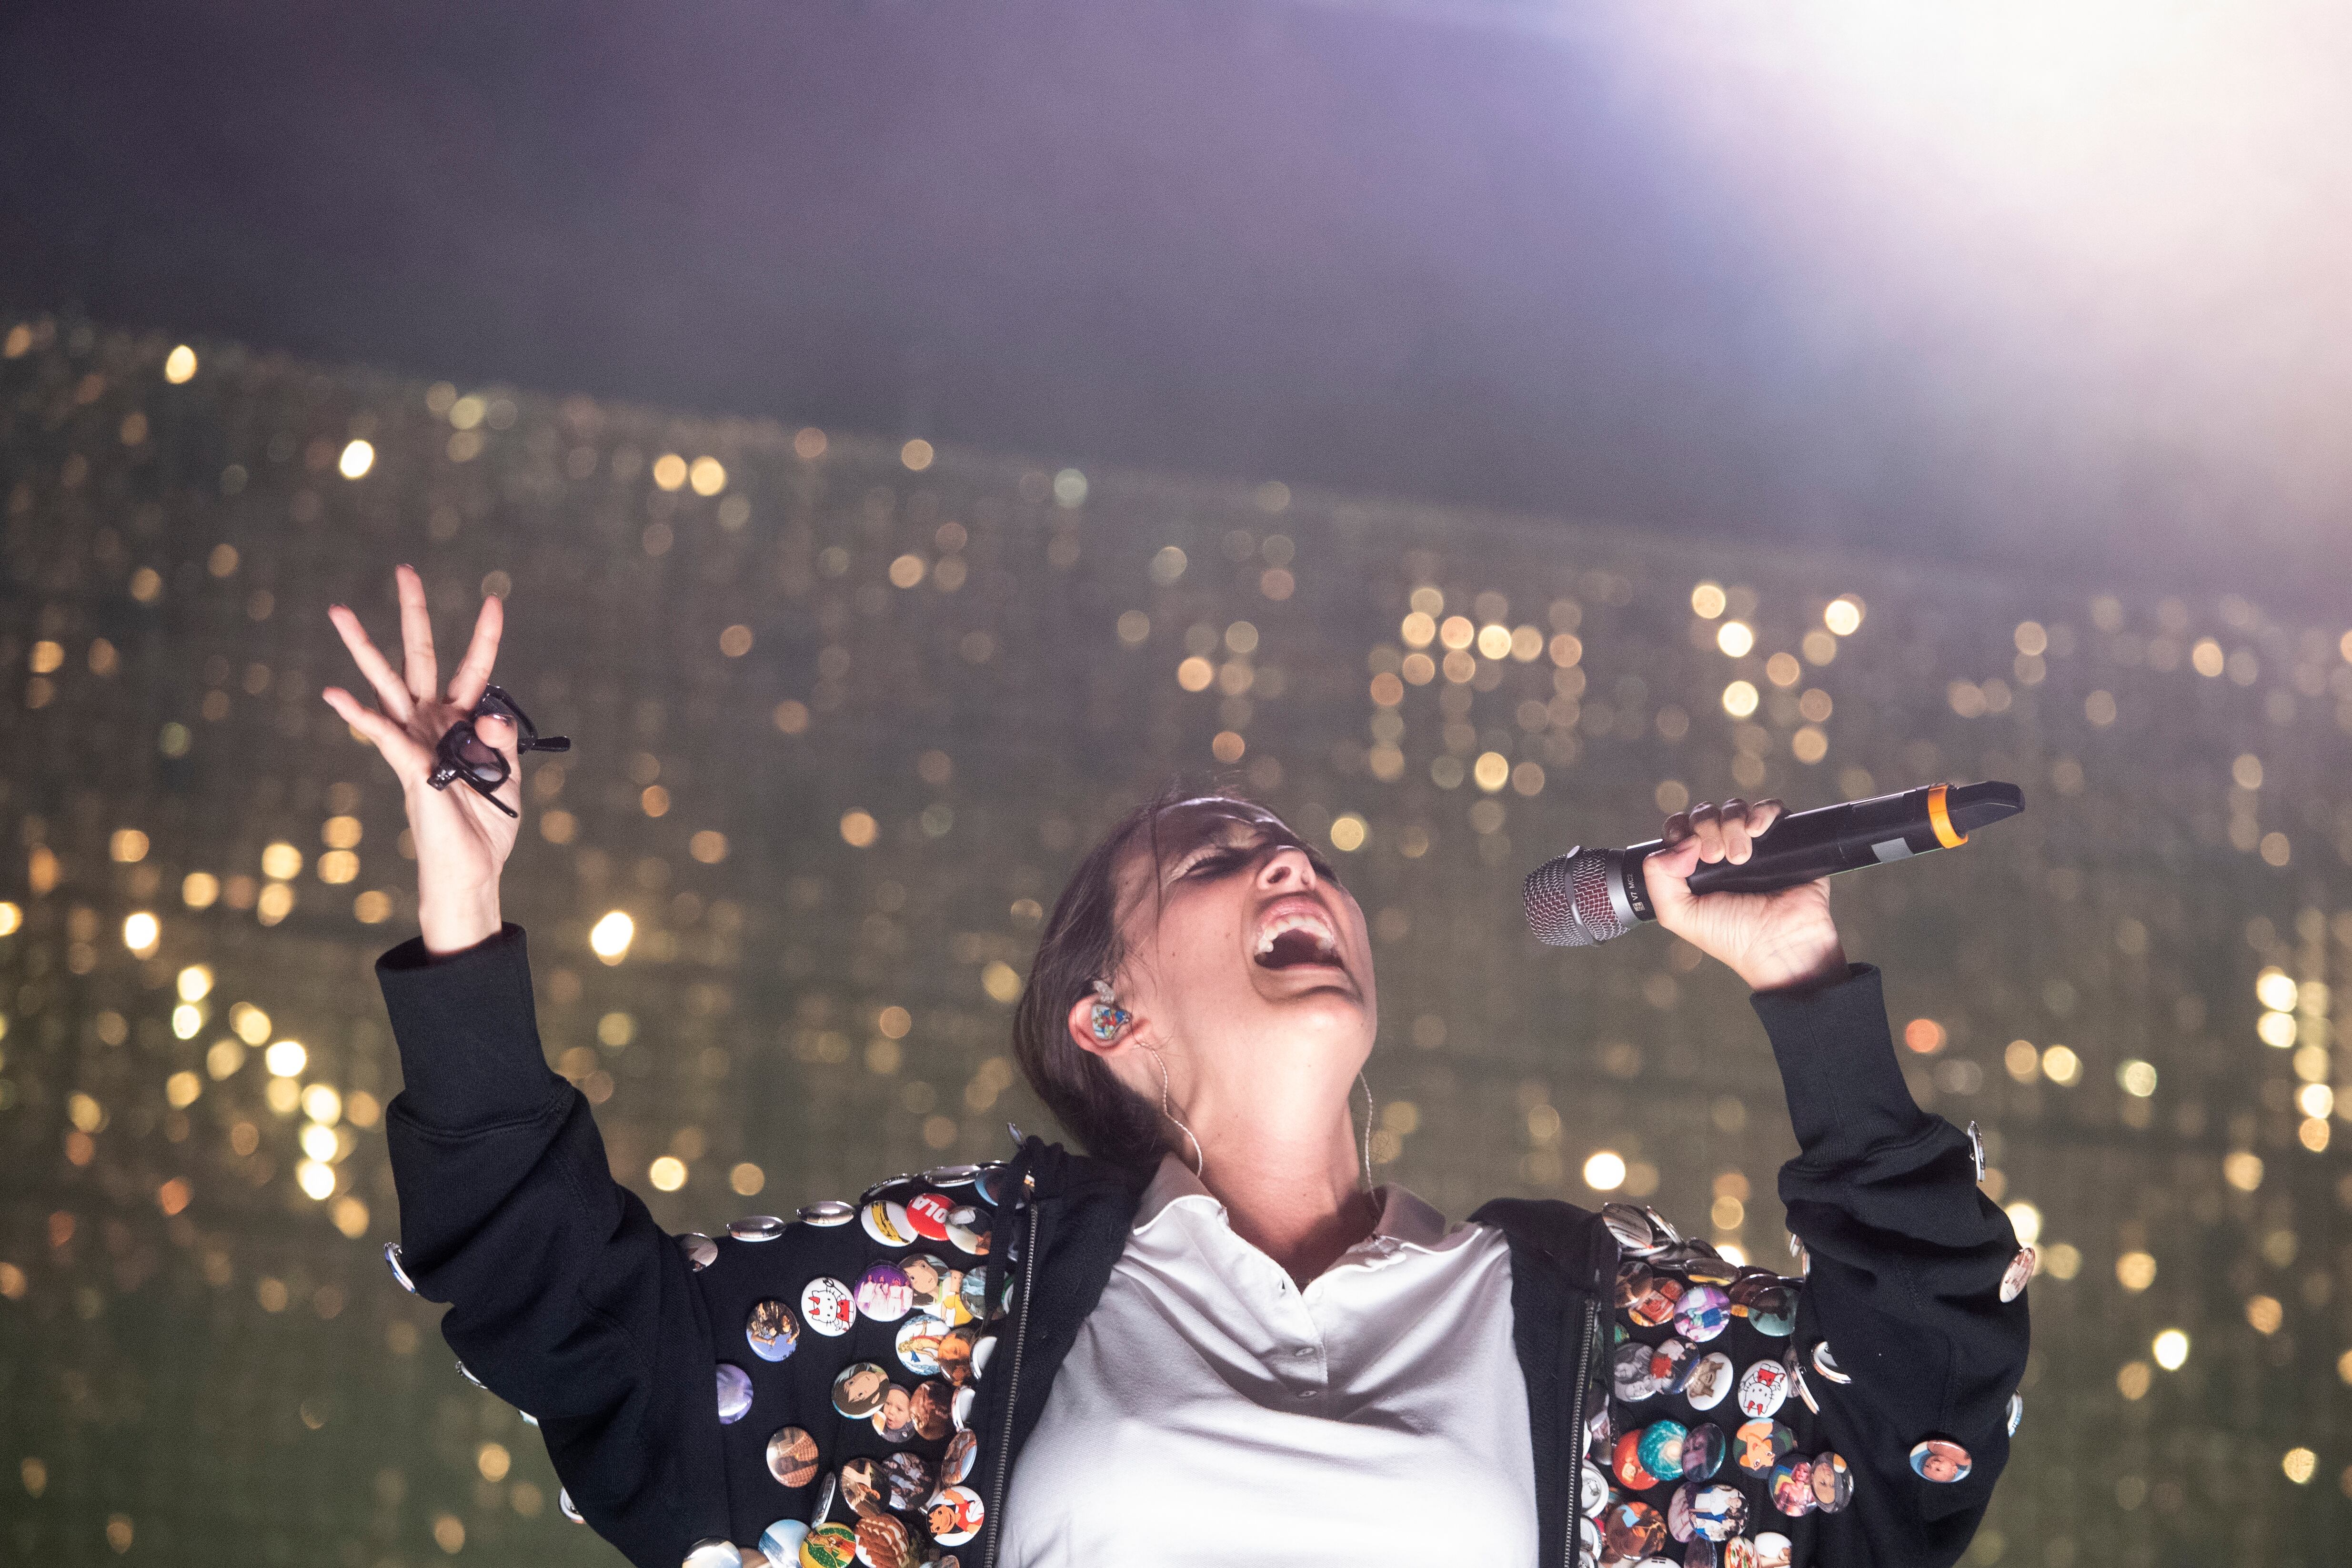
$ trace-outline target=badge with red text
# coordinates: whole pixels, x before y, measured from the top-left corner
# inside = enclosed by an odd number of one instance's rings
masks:
[[[949,1240],[948,1219],[957,1205],[942,1194],[936,1192],[925,1192],[908,1200],[904,1206],[908,1222],[916,1234],[925,1239],[941,1241]]]

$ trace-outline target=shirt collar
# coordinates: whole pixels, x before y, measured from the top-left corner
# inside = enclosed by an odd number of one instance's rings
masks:
[[[1381,1212],[1371,1233],[1345,1254],[1342,1260],[1392,1255],[1404,1247],[1428,1252],[1441,1250],[1461,1227],[1451,1226],[1441,1212],[1399,1184],[1384,1184],[1371,1190]],[[1166,1154],[1141,1196],[1133,1227],[1139,1234],[1150,1227],[1170,1207],[1180,1205],[1214,1216],[1220,1224],[1229,1223],[1225,1206],[1204,1186],[1192,1168],[1171,1152]]]

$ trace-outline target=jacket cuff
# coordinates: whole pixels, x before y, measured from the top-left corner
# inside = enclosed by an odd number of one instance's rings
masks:
[[[1846,976],[1803,988],[1754,994],[1750,1002],[1767,1029],[1779,1067],[1803,1163],[1832,1168],[1856,1160],[1876,1146],[1917,1136],[1936,1122],[1913,1099],[1902,1074],[1886,1018],[1881,973],[1874,965],[1851,963]]]
[[[510,922],[493,936],[462,952],[436,958],[416,937],[391,950],[377,960],[376,970],[400,1052],[404,1085],[401,1097],[407,1115],[421,1125],[454,1131],[534,1116],[562,1081],[543,1059],[536,1023],[525,932]]]

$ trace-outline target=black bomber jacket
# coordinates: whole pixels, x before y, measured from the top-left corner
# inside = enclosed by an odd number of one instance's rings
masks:
[[[536,1420],[572,1510],[641,1568],[756,1564],[762,1533],[817,1568],[835,1568],[853,1550],[872,1568],[993,1568],[1011,1474],[1067,1352],[1124,1248],[1141,1188],[1133,1174],[1031,1137],[1007,1163],[908,1176],[789,1222],[754,1216],[711,1238],[668,1236],[612,1173],[586,1100],[542,1058],[522,931],[511,925],[476,949],[436,962],[413,940],[378,964],[406,1082],[386,1116],[402,1219],[394,1271],[424,1298],[450,1304],[441,1327],[466,1373]],[[1801,1152],[1779,1178],[1790,1228],[1808,1252],[1801,1281],[1732,1268],[1626,1205],[1597,1215],[1559,1201],[1496,1199],[1472,1217],[1504,1231],[1510,1249],[1515,1348],[1527,1382],[1542,1564],[1669,1563],[1830,1568],[1932,1568],[1959,1560],[2005,1461],[2029,1335],[2021,1253],[2004,1214],[1980,1193],[1972,1137],[1916,1108],[1895,1063],[1876,970],[1858,963],[1840,981],[1753,997],[1780,1063]],[[868,1269],[929,1255],[979,1286],[928,1309],[959,1323],[971,1360],[904,1359],[895,1300],[818,1328],[802,1297],[813,1280],[856,1287]],[[864,1362],[902,1390],[894,1425],[836,1408],[835,1379]],[[1916,1474],[1912,1455],[1928,1441],[1958,1447],[1966,1472],[1948,1482]],[[763,1346],[746,1331],[762,1310]]]

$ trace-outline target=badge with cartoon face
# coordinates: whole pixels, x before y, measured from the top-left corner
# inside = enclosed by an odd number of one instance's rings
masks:
[[[910,1396],[911,1419],[917,1434],[927,1441],[947,1437],[954,1425],[952,1414],[956,1390],[943,1380],[934,1378],[919,1384]]]
[[[1783,1458],[1775,1464],[1768,1479],[1768,1490],[1774,1506],[1781,1513],[1792,1518],[1800,1518],[1813,1511],[1818,1505],[1811,1485],[1812,1462],[1810,1458],[1793,1453]]]
[[[1710,1341],[1722,1333],[1731,1321],[1728,1296],[1720,1288],[1706,1284],[1692,1284],[1677,1304],[1674,1320],[1676,1333],[1686,1341],[1696,1343]]]
[[[799,1560],[803,1568],[848,1568],[856,1561],[857,1543],[856,1531],[846,1523],[826,1523],[813,1529],[801,1545]]]
[[[926,1504],[926,1523],[932,1540],[940,1546],[961,1546],[978,1533],[984,1521],[985,1510],[978,1492],[967,1487],[956,1486],[944,1489]]]
[[[886,1506],[894,1512],[912,1512],[938,1488],[929,1464],[917,1453],[903,1450],[888,1457],[883,1467],[883,1490]]]
[[[1713,1478],[1720,1468],[1727,1453],[1728,1438],[1724,1428],[1708,1422],[1692,1424],[1685,1434],[1681,1446],[1682,1474],[1686,1480],[1704,1481]]]
[[[1927,1481],[1948,1484],[1965,1479],[1972,1468],[1972,1460],[1967,1450],[1958,1444],[1941,1439],[1927,1439],[1910,1449],[1909,1461],[1914,1471]]]
[[[838,1414],[852,1419],[870,1420],[881,1407],[885,1390],[891,1386],[887,1370],[874,1363],[857,1363],[846,1367],[835,1380],[832,1389],[832,1401]]]
[[[1664,1521],[1654,1508],[1639,1500],[1625,1500],[1606,1510],[1601,1522],[1606,1556],[1637,1561],[1659,1552],[1668,1537]]]
[[[798,1346],[799,1325],[790,1308],[781,1300],[764,1299],[754,1305],[747,1320],[746,1333],[750,1347],[755,1355],[768,1362],[778,1363],[787,1360]]]
[[[778,1429],[769,1440],[765,1452],[768,1468],[779,1484],[791,1489],[805,1488],[815,1480],[819,1466],[819,1450],[814,1436],[803,1428],[789,1426]]]
[[[2000,1281],[1999,1292],[2000,1301],[2005,1304],[2014,1300],[2026,1288],[2036,1268],[2037,1255],[2035,1248],[2026,1246],[2018,1252],[2008,1266]]]
[[[1817,1508],[1827,1514],[1842,1511],[1852,1500],[1853,1478],[1846,1461],[1833,1451],[1825,1451],[1813,1458],[1811,1476],[1811,1483]]]
[[[1751,1364],[1742,1375],[1738,1391],[1738,1404],[1742,1414],[1751,1418],[1769,1417],[1776,1414],[1787,1398],[1790,1386],[1790,1374],[1786,1366],[1778,1361],[1759,1361]]]
[[[908,1314],[914,1303],[914,1294],[906,1273],[894,1263],[877,1262],[863,1272],[856,1289],[856,1300],[858,1311],[877,1322],[895,1322]]]
[[[1795,1447],[1795,1435],[1786,1425],[1765,1418],[1745,1422],[1734,1435],[1731,1447],[1733,1462],[1743,1473],[1760,1479],[1769,1476],[1774,1464]]]
[[[753,1391],[750,1376],[740,1368],[730,1363],[719,1363],[716,1370],[716,1389],[718,1417],[722,1424],[730,1425],[743,1418],[752,1404]]]
[[[1695,1358],[1679,1391],[1694,1410],[1709,1411],[1719,1405],[1730,1394],[1738,1381],[1733,1363],[1727,1352],[1717,1351]]]
[[[972,1315],[965,1308],[961,1296],[963,1274],[931,1254],[911,1254],[898,1262],[911,1289],[913,1307],[918,1310],[943,1320],[949,1326],[969,1321]]]
[[[848,1287],[837,1279],[821,1277],[810,1280],[803,1289],[800,1300],[801,1316],[810,1330],[827,1338],[846,1334],[856,1320],[855,1298]]]

